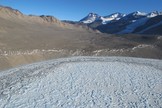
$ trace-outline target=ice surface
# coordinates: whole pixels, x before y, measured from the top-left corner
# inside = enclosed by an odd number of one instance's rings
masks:
[[[0,108],[57,108],[61,107],[66,108],[104,108],[111,107],[122,108],[153,107],[158,108],[162,107],[162,61],[158,60],[135,58],[107,57],[72,57],[74,58],[69,58],[53,60],[45,62],[37,63],[13,69],[0,73]]]

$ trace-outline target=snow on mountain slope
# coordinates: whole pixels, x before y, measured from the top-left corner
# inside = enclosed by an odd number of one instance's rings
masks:
[[[138,20],[137,20],[130,24],[131,25],[126,26],[126,29],[125,29],[120,32],[117,33],[119,34],[132,33],[136,28],[146,23],[149,19],[150,18],[142,18]]]
[[[103,24],[107,24],[109,22],[113,20],[118,20],[125,16],[126,16],[126,14],[118,13],[114,13],[112,14],[107,16],[101,17],[102,21]]]
[[[125,29],[117,33],[120,34],[131,33],[137,28],[143,25],[150,19],[159,15],[161,15],[159,12],[155,11],[156,12],[152,12],[148,14],[139,12],[135,12],[134,14],[132,13],[131,15],[135,15],[134,18],[139,18],[136,16],[140,15],[138,16],[144,16],[138,19],[132,19],[132,23],[131,23],[125,27]],[[142,33],[147,30],[159,25],[161,25],[161,23],[156,23],[158,24],[154,24],[153,26],[146,27],[145,30],[143,30],[140,32],[137,33]],[[128,16],[130,16],[129,14]]]
[[[152,28],[156,27],[160,25],[162,25],[162,21],[158,23],[148,27],[145,29],[139,32],[140,33],[142,33]]]
[[[138,32],[134,32],[137,28],[144,25],[149,19],[162,15],[162,12],[155,11],[153,12],[148,13],[137,11],[133,12],[128,14],[116,13],[111,14],[107,16],[100,16],[94,13],[91,13],[86,17],[79,21],[85,24],[87,24],[88,27],[99,30],[101,32],[113,34],[121,34],[132,33],[136,33]],[[154,30],[153,33],[155,32]]]
[[[141,18],[143,18],[147,16],[147,13],[142,12],[138,11],[134,12],[133,12],[129,14],[122,18],[121,19],[121,20],[131,22],[133,22]]]
[[[114,20],[118,20],[126,15],[127,14],[116,13],[110,14],[112,15],[104,16],[98,16],[100,15],[93,13],[88,14],[85,18],[84,18],[79,21],[82,22],[86,24],[92,23],[99,20],[102,21],[103,24],[107,24],[106,23],[111,21]]]
[[[86,17],[80,20],[80,22],[86,23],[85,24],[94,22],[95,21],[100,19],[102,17],[97,14],[93,13],[89,13]]]
[[[156,60],[136,58],[105,57],[75,57],[71,58],[59,59],[40,63],[37,63],[13,69],[0,73],[0,108],[34,108],[32,107],[40,108],[54,108],[52,107],[72,108],[81,107],[88,108],[92,107],[95,108],[102,107],[100,108],[113,107],[126,107],[130,108],[135,107],[153,107],[160,108],[162,105],[162,60]]]
[[[110,17],[118,20],[120,18],[126,16],[126,14],[118,13],[113,13],[113,14],[103,17],[106,18],[110,18]]]
[[[160,15],[162,15],[162,14],[157,11],[153,11],[155,12],[148,13],[147,16],[149,18],[154,17]]]
[[[147,14],[148,13],[138,11],[131,13],[135,16],[146,16]]]

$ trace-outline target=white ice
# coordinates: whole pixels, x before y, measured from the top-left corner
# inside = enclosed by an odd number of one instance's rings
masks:
[[[158,108],[162,107],[162,61],[158,60],[134,58],[108,57],[72,57],[74,58],[69,58],[53,60],[45,62],[37,63],[17,68],[12,69],[4,72],[0,72],[0,108],[61,108],[108,108],[106,107],[115,108],[140,108],[149,107]]]

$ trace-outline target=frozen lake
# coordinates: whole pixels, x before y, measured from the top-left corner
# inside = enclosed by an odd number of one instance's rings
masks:
[[[37,63],[24,66],[8,70],[9,71],[0,72],[0,108],[61,108],[59,107],[68,108],[105,108],[109,107],[124,108],[151,107],[158,108],[162,107],[162,60],[143,59],[137,58],[115,57],[73,57],[71,58],[65,58],[47,61],[45,62]]]

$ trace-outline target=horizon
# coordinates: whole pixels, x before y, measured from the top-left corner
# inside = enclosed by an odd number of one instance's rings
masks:
[[[74,0],[68,0],[70,1],[64,0],[55,0],[41,1],[41,2],[37,0],[14,0],[15,1],[9,0],[1,0],[0,5],[10,7],[14,9],[16,9],[20,11],[24,14],[28,15],[32,14],[33,15],[51,15],[61,20],[65,20],[78,21],[85,17],[87,14],[91,13],[95,13],[101,16],[105,16],[118,12],[122,13],[127,14],[137,11],[149,13],[150,12],[157,11],[161,12],[162,10],[162,6],[161,8],[162,3],[161,0],[157,0],[156,2],[152,0],[145,0],[139,1],[141,0],[132,1],[124,0],[126,1],[110,0],[112,1],[102,0],[102,2],[98,1],[95,1],[95,2],[91,0],[87,1],[83,0],[78,0],[77,2]]]

